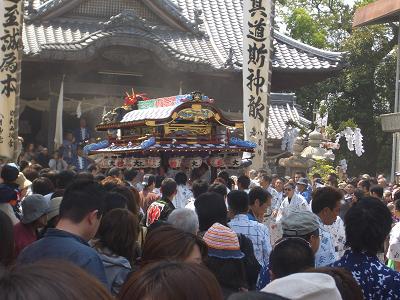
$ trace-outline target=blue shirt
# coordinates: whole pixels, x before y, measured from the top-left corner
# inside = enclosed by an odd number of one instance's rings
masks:
[[[96,251],[89,246],[88,243],[78,236],[62,230],[54,229],[48,229],[43,238],[33,243],[22,251],[18,258],[17,263],[20,264],[24,264],[33,263],[41,260],[50,259],[56,259],[65,260],[74,264],[80,267],[99,280],[108,288],[109,286],[107,281],[104,267],[102,261]]]
[[[239,233],[244,235],[252,241],[254,249],[254,253],[256,258],[261,266],[264,267],[268,265],[269,259],[269,255],[272,249],[270,239],[269,230],[265,225],[260,223],[256,221],[249,220],[249,217],[245,214],[239,214],[234,217],[227,225],[234,231],[239,234]]]
[[[341,259],[332,264],[333,267],[341,267],[346,269],[351,272],[356,281],[358,282],[363,292],[365,300],[380,300],[400,299],[400,273],[393,270],[381,263],[376,256],[369,256],[364,253],[356,253],[350,250],[347,250]]]

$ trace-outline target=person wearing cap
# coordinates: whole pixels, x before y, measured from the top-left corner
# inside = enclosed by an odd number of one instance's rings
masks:
[[[325,225],[330,226],[334,224],[340,212],[341,201],[343,197],[341,191],[333,187],[328,186],[323,188],[318,189],[314,192],[311,205],[313,213],[317,215],[320,228],[320,246],[316,254],[316,267],[321,267],[326,266],[334,262],[338,257],[336,252],[332,235]]]
[[[310,203],[311,199],[311,191],[308,189],[309,185],[308,180],[305,178],[300,178],[296,183],[297,192],[306,199],[307,203]]]
[[[16,257],[26,247],[34,242],[38,239],[38,229],[46,226],[47,222],[47,215],[49,207],[48,201],[42,195],[36,194],[32,194],[34,195],[27,196],[22,203],[22,210],[23,214],[22,218],[20,222],[14,226],[15,250]]]
[[[318,273],[296,273],[285,277],[274,280],[263,289],[262,292],[272,293],[292,300],[343,300],[338,289],[337,289],[335,281],[330,275]]]
[[[216,277],[221,287],[225,299],[231,294],[237,292],[247,290],[246,278],[243,259],[245,255],[240,249],[240,246],[237,234],[231,229],[219,223],[215,223],[208,229],[203,238],[208,247],[208,258],[205,263],[208,268]]]
[[[40,237],[43,237],[46,233],[48,229],[52,228],[56,228],[57,224],[59,220],[59,214],[60,206],[62,201],[62,197],[55,197],[55,198],[49,200],[49,207],[47,215],[47,220],[48,220],[46,225],[43,229],[40,234]]]
[[[19,171],[17,167],[7,164],[2,167],[0,175],[3,182],[0,185],[0,209],[8,215],[11,219],[14,225],[18,223],[21,216],[19,207],[20,193],[18,182],[17,184],[16,181],[19,175]]]
[[[139,192],[140,200],[140,205],[143,210],[143,211],[147,211],[148,207],[154,202],[160,198],[160,197],[156,195],[153,191],[155,187],[156,178],[154,175],[150,174],[146,174],[143,178],[142,187],[143,185],[143,190]]]
[[[26,178],[24,174],[21,172],[20,172],[16,181],[16,184],[18,184],[18,187],[20,191],[20,198],[22,199],[28,195],[31,194],[31,190],[30,189],[32,185],[32,182]]]

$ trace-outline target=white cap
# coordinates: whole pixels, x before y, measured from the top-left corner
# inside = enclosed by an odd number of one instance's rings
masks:
[[[336,286],[334,279],[329,275],[321,273],[296,273],[285,277],[277,279],[268,284],[262,291],[270,293],[294,300],[341,300],[342,298]]]

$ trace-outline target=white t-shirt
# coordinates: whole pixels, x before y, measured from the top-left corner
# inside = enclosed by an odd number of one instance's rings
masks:
[[[392,229],[390,233],[389,245],[386,257],[395,261],[400,261],[400,222],[398,222]]]

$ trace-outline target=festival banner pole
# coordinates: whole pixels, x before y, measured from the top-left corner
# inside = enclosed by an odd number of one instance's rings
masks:
[[[266,167],[265,151],[267,139],[269,107],[271,90],[272,59],[273,39],[272,41],[273,22],[273,0],[244,0],[243,23],[243,118],[245,126],[245,139],[255,142],[257,146],[254,154],[252,168],[257,169]]]
[[[21,70],[22,52],[22,31],[23,9],[23,0],[4,0],[0,2],[0,95],[0,156],[10,160],[15,159],[15,154],[17,149],[18,131],[18,121],[19,117],[18,113],[20,92]]]

